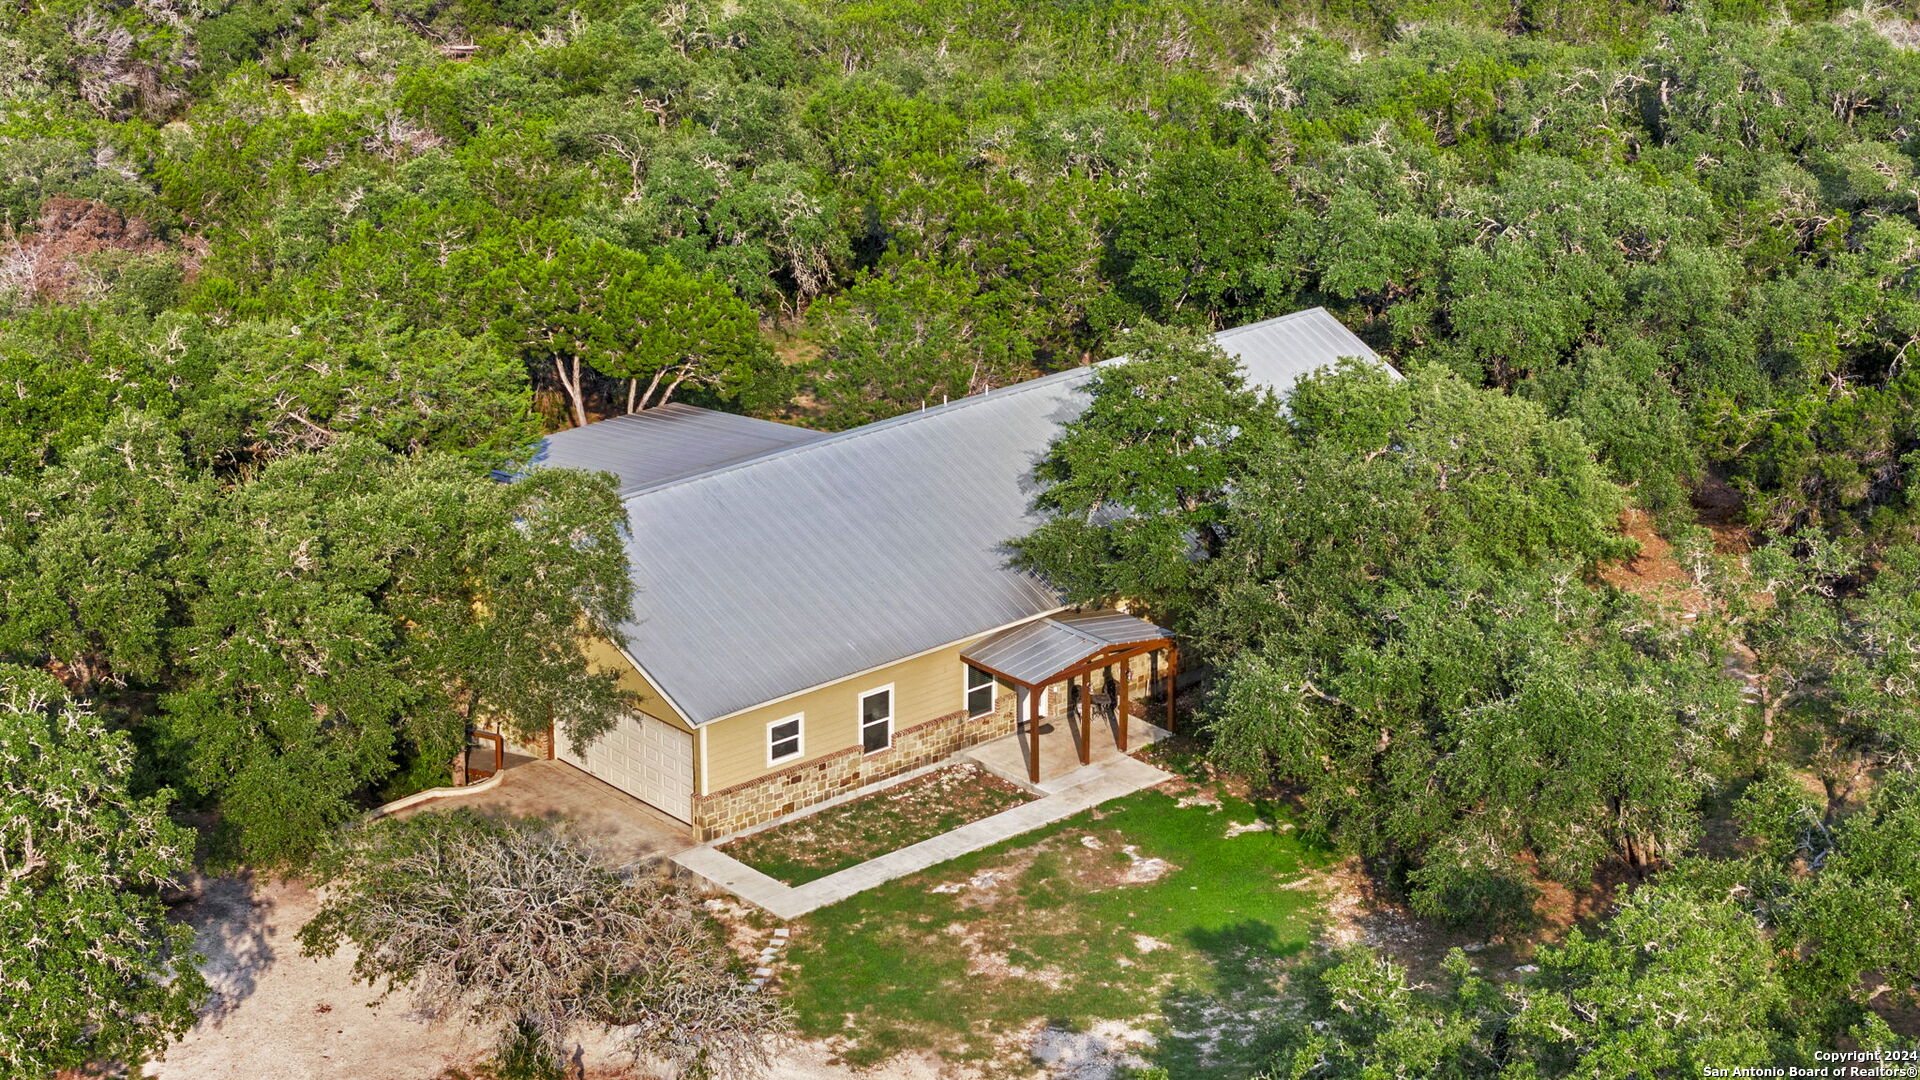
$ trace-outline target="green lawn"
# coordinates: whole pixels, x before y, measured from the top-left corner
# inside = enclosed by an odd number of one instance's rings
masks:
[[[799,885],[863,863],[878,856],[945,833],[973,821],[996,814],[1030,800],[1032,796],[973,764],[950,766],[722,845],[719,850],[789,885]]]
[[[1153,1059],[1180,1078],[1243,1076],[1262,1059],[1261,1018],[1281,1001],[1273,985],[1278,966],[1312,939],[1319,902],[1316,871],[1331,860],[1261,808],[1205,784],[1187,793],[1218,801],[1184,806],[1161,790],[1140,793],[815,913],[799,923],[785,978],[803,1035],[850,1039],[855,1063],[873,1063],[902,1050],[924,1047],[954,1058],[982,1058],[994,1052],[996,1040],[1038,1018],[1075,1028],[1103,1019],[1138,1020],[1161,1039]],[[1264,829],[1234,831],[1264,821]]]

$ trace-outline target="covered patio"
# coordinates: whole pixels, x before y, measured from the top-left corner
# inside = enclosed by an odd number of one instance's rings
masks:
[[[1154,666],[1154,653],[1164,653],[1164,662],[1155,666],[1165,701],[1165,732],[1174,730],[1175,684],[1178,671],[1178,647],[1169,632],[1153,624],[1112,609],[1057,615],[1007,630],[976,643],[960,654],[967,663],[1021,689],[1024,697],[1021,720],[1029,782],[1039,784],[1042,773],[1042,706],[1048,687],[1065,682],[1071,689],[1057,717],[1071,728],[1080,765],[1093,762],[1093,714],[1096,703],[1112,718],[1114,744],[1123,755],[1128,750],[1132,664],[1138,660]]]

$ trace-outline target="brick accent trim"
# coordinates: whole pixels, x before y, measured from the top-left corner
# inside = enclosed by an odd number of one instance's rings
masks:
[[[849,747],[793,765],[754,779],[743,782],[703,796],[695,796],[696,801],[702,799],[717,799],[763,784],[776,782],[791,775],[826,763],[834,759],[859,753],[860,747]]]

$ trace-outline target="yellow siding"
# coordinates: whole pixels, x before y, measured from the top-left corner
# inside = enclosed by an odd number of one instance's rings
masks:
[[[963,710],[965,669],[959,654],[971,640],[706,725],[701,734],[707,751],[701,793],[709,794],[859,745],[858,701],[861,694],[892,683],[894,690],[894,728],[895,732]],[[767,760],[767,724],[803,713],[803,754],[769,767]],[[1001,683],[996,701],[1004,701],[1011,688]]]
[[[673,708],[655,686],[612,644],[597,638],[588,643],[589,663],[597,669],[616,671],[619,675],[619,686],[635,696],[637,710],[686,731],[694,732],[693,726]]]

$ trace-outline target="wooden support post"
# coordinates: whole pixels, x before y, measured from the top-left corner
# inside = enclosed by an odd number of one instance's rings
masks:
[[[1081,677],[1081,721],[1080,758],[1083,765],[1091,763],[1091,732],[1092,674],[1089,672]]]
[[[1167,690],[1167,702],[1166,727],[1169,733],[1173,732],[1175,721],[1175,705],[1177,697],[1178,659],[1178,647],[1170,644],[1167,651],[1167,672],[1166,676]]]
[[[1030,782],[1037,784],[1040,780],[1040,750],[1039,737],[1041,696],[1045,691],[1045,687],[1028,687],[1029,705],[1028,729],[1029,743],[1029,768]]]
[[[1118,731],[1118,749],[1125,754],[1128,749],[1128,723],[1130,708],[1129,661],[1123,658],[1120,662],[1120,682],[1116,696]]]

